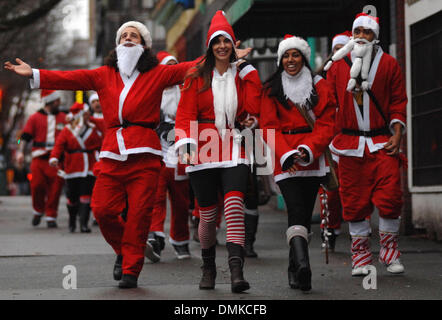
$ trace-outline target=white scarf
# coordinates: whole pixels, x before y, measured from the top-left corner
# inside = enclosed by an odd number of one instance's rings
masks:
[[[181,95],[180,89],[178,85],[176,85],[171,87],[164,90],[162,96],[161,105],[161,109],[164,113],[166,115],[171,119],[175,119],[176,114],[178,105]]]
[[[140,57],[144,51],[143,45],[139,44],[134,44],[134,46],[125,46],[126,42],[117,46],[116,50],[117,56],[117,63],[120,73],[126,76],[126,77],[130,77],[133,73],[135,69]]]
[[[215,125],[223,140],[224,139],[226,124],[226,117],[227,119],[228,128],[234,128],[238,103],[236,86],[235,82],[236,70],[236,66],[232,63],[225,73],[221,76],[215,67],[212,82],[212,89],[214,100]]]
[[[311,95],[313,88],[313,82],[310,70],[304,65],[300,71],[294,76],[289,75],[286,71],[283,71],[281,76],[283,89],[285,96],[289,98],[294,104],[301,106],[306,106],[307,102]]]

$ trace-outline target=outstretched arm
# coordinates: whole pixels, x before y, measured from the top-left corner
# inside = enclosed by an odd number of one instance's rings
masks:
[[[25,63],[25,62],[18,58],[16,58],[17,65],[15,65],[8,61],[4,63],[4,68],[13,72],[17,74],[18,75],[25,77],[32,77],[33,74],[32,69],[29,64]]]

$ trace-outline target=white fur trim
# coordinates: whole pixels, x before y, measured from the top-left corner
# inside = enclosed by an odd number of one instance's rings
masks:
[[[313,153],[312,152],[309,146],[302,144],[297,147],[298,151],[301,147],[307,150],[309,154],[309,162],[306,162],[302,160],[299,160],[298,163],[302,166],[307,166],[313,163],[314,161]]]
[[[121,35],[124,29],[128,27],[132,27],[136,28],[144,40],[147,48],[151,48],[152,46],[152,40],[151,35],[149,31],[145,25],[140,22],[136,21],[131,21],[124,23],[118,30],[116,34],[116,45],[118,46],[120,41]]]
[[[396,123],[400,123],[402,125],[402,129],[401,132],[403,136],[406,132],[406,126],[404,122],[398,119],[392,119],[389,126],[391,133],[393,134],[395,133],[393,127],[394,124]]]
[[[331,49],[333,50],[333,48],[337,45],[342,44],[340,45],[345,45],[350,39],[351,38],[345,35],[339,35],[332,39],[332,45]]]
[[[349,231],[351,236],[353,236],[368,237],[371,232],[370,220],[364,220],[363,221],[355,222],[350,221],[349,224]]]
[[[282,167],[285,161],[292,155],[299,152],[298,150],[291,150],[291,151],[284,153],[280,159],[280,163],[281,167]]]
[[[191,138],[183,138],[179,140],[175,143],[175,151],[178,152],[180,147],[184,145],[189,143],[196,146],[198,145],[195,139]]]
[[[299,37],[294,36],[281,41],[279,45],[277,54],[278,56],[277,65],[279,66],[282,57],[287,50],[292,49],[296,49],[300,51],[304,56],[306,58],[307,62],[310,62],[311,49],[306,40],[303,39]]]
[[[363,27],[365,29],[370,29],[375,33],[377,40],[379,37],[379,30],[380,28],[378,23],[373,19],[367,16],[360,16],[354,20],[352,28],[352,32],[355,28],[359,27]]]
[[[40,87],[40,71],[38,69],[34,69],[33,67],[32,71],[33,73],[33,77],[29,80],[30,82],[30,88],[33,89],[39,89]]]
[[[397,233],[399,232],[400,224],[400,217],[395,219],[386,219],[382,217],[379,217],[379,232],[386,232],[393,233]]]
[[[244,79],[245,76],[251,72],[255,70],[256,70],[252,65],[248,65],[242,69],[239,73],[239,77],[242,79]]]
[[[59,91],[54,91],[54,92],[48,95],[43,97],[42,100],[42,101],[46,104],[50,103],[58,99],[61,99],[61,95]]]
[[[99,97],[97,93],[93,93],[89,98],[88,103],[89,101],[89,105],[92,105],[92,102],[95,100],[99,100]]]
[[[208,43],[208,47],[210,47],[210,44],[212,40],[216,37],[220,35],[222,35],[227,38],[231,41],[234,47],[235,47],[235,43],[234,43],[232,38],[230,34],[225,31],[221,30],[219,30],[215,32],[210,36]]]
[[[304,238],[308,243],[309,239],[308,232],[307,228],[301,225],[293,225],[295,226],[290,226],[286,231],[287,244],[290,246],[290,242],[292,238],[296,236],[300,236]]]
[[[178,61],[174,56],[170,55],[168,56],[167,56],[161,60],[160,64],[165,65],[170,61],[173,60],[178,63]]]

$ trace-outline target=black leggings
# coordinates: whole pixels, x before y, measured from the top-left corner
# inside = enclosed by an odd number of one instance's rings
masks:
[[[322,177],[293,177],[277,182],[283,196],[287,208],[288,218],[288,227],[295,225],[301,225],[307,228],[310,233],[311,219],[320,183],[325,179]]]
[[[221,191],[223,196],[231,191],[239,191],[245,194],[247,189],[248,170],[249,170],[248,166],[244,164],[241,164],[237,166],[229,168],[218,168],[201,170],[189,173],[190,181],[193,191],[200,207],[208,207],[218,203],[218,192]]]
[[[72,204],[78,203],[81,196],[90,196],[92,193],[96,178],[88,175],[87,177],[81,177],[77,178],[65,179],[66,183],[66,196]]]

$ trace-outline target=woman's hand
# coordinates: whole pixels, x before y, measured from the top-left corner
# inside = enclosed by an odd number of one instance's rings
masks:
[[[58,163],[58,159],[54,158],[51,158],[49,161],[49,165],[52,167],[57,167],[59,162]]]
[[[238,40],[235,44],[235,50],[238,60],[246,57],[252,50],[252,48],[239,49],[238,47],[239,47],[241,43],[242,42]]]
[[[8,61],[4,63],[4,68],[13,72],[17,74],[18,75],[26,77],[32,77],[33,75],[32,68],[26,63],[20,59],[16,57],[16,63],[17,61],[18,65],[13,64]]]
[[[181,162],[182,164],[186,164],[193,165],[195,157],[195,152],[193,151],[191,151],[190,154],[187,152],[183,154],[181,158]]]

